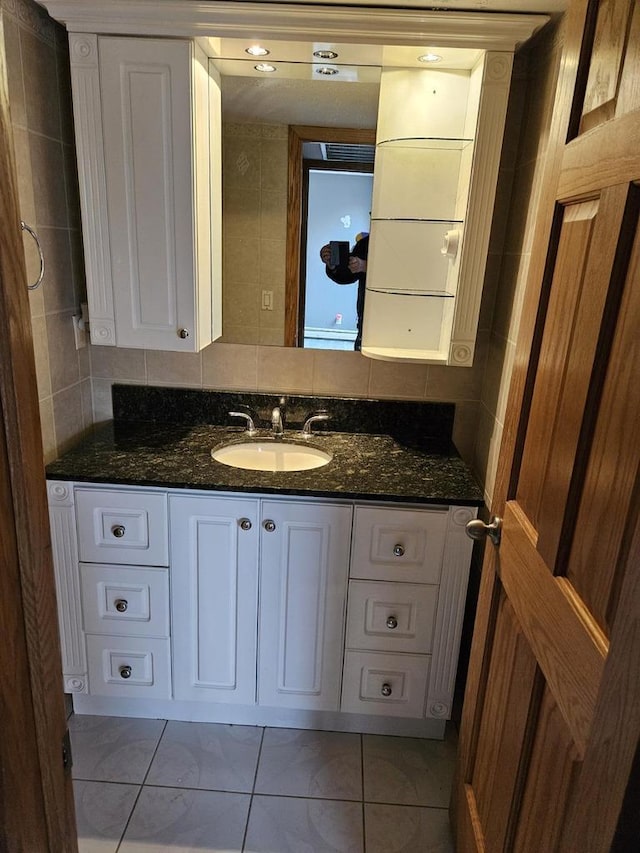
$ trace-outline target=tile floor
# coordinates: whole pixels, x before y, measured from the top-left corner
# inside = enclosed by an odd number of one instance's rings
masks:
[[[74,715],[69,719],[74,763],[73,772],[80,853],[241,853],[453,853],[447,809],[456,751],[455,735],[440,741],[343,733],[171,721]]]

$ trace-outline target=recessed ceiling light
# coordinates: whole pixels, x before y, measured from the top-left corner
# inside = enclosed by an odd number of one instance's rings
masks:
[[[431,63],[440,61],[443,58],[439,55],[431,52],[425,54],[418,57],[418,61],[426,63]]]
[[[323,66],[316,69],[316,73],[326,76],[330,76],[335,75],[339,73],[338,69],[325,66]]]
[[[313,52],[313,56],[323,59],[334,59],[338,57],[338,53],[331,50],[318,50]]]
[[[248,54],[255,57],[260,56],[267,56],[270,52],[269,50],[259,45],[253,45],[245,50]]]
[[[254,66],[255,70],[265,73],[276,72],[276,67],[268,63],[260,63]]]

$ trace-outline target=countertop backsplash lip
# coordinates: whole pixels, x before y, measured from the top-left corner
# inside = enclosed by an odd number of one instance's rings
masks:
[[[403,401],[256,392],[238,392],[172,387],[116,384],[112,388],[114,421],[185,424],[194,425],[230,425],[239,421],[229,418],[229,411],[241,410],[252,414],[257,421],[256,426],[269,427],[272,409],[279,404],[280,397],[285,396],[284,418],[286,427],[301,427],[308,415],[321,410],[329,411],[330,421],[314,425],[314,432],[341,432],[388,435],[411,447],[427,446],[448,453],[452,436],[455,407],[453,403],[426,401]]]
[[[482,506],[482,490],[450,441],[455,404],[415,403],[416,408],[392,401],[350,400],[287,395],[287,412],[305,412],[301,418],[285,418],[285,440],[300,438],[300,431],[308,409],[327,408],[337,415],[328,422],[329,429],[319,429],[313,433],[313,444],[331,452],[333,459],[326,466],[306,471],[276,472],[244,470],[219,463],[211,458],[211,448],[242,437],[244,426],[233,423],[227,413],[244,405],[260,417],[263,437],[269,435],[260,411],[278,404],[278,396],[205,391],[120,385],[114,387],[114,420],[96,428],[92,434],[45,468],[47,479],[88,483],[215,491],[231,493],[276,495],[439,505]],[[380,432],[352,428],[367,418]],[[428,416],[432,427],[426,428],[422,418]]]

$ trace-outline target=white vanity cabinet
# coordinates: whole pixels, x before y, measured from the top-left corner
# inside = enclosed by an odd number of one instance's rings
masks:
[[[111,486],[49,481],[48,487],[66,692],[74,694],[74,708],[80,713],[109,714],[404,734],[441,737],[451,712],[472,543],[465,535],[465,524],[476,515],[476,508],[369,503],[362,501]]]
[[[131,490],[86,488],[66,483],[49,484],[50,510],[62,645],[65,691],[119,699],[142,698],[149,700],[168,699],[171,695],[167,494],[140,489]]]
[[[99,36],[82,33],[70,33],[71,72],[91,340],[92,344],[194,352],[206,346],[221,335],[221,220],[220,93],[215,71],[209,69],[207,58],[194,40]]]

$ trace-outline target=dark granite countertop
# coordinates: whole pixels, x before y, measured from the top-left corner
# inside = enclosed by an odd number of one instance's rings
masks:
[[[212,447],[243,437],[242,428],[201,424],[162,423],[142,421],[114,421],[103,426],[73,449],[47,467],[47,479],[238,492],[312,496],[477,506],[483,503],[482,491],[451,444],[434,452],[387,435],[340,432],[322,432],[314,435],[310,443],[333,453],[333,460],[323,467],[308,471],[275,473],[238,469],[214,461],[211,456]],[[285,431],[284,440],[297,440],[301,436],[298,428]],[[262,431],[259,437],[271,439],[267,431]]]

